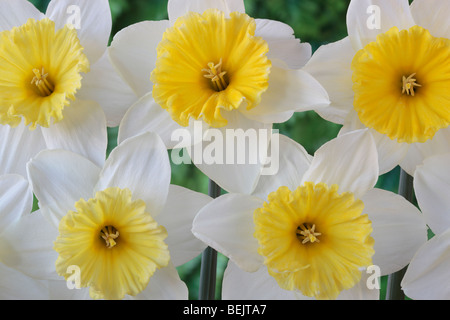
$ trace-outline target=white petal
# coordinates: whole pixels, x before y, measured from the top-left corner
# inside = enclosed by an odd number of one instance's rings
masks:
[[[152,70],[154,69],[157,55],[157,46],[162,39],[164,31],[169,27],[169,22],[165,20],[159,21],[146,21],[137,23],[124,28],[115,35],[109,49],[108,47],[110,58],[112,63],[124,80],[133,90],[136,95],[140,97],[151,91],[153,86],[150,77]]]
[[[144,201],[150,214],[155,218],[161,211],[165,204],[169,188],[171,176],[171,169],[167,151],[161,139],[155,133],[144,133],[144,134],[128,139],[116,147],[110,154],[100,175],[100,178],[95,190],[100,191],[110,187],[128,188],[131,192],[134,199],[140,199]]]
[[[255,187],[258,179],[264,167],[264,162],[266,158],[272,132],[271,125],[249,120],[237,111],[233,111],[226,114],[228,122],[226,127],[216,129],[212,127],[200,135],[204,138],[202,143],[198,143],[187,149],[194,164],[206,175],[215,182],[222,188],[229,192],[233,192],[250,194]]]
[[[395,26],[400,29],[407,29],[415,25],[409,6],[408,0],[351,0],[347,14],[347,30],[353,46],[355,50],[361,49],[367,44],[376,40],[376,36],[381,33],[385,33],[391,28]]]
[[[425,158],[435,155],[442,154],[450,152],[450,126],[446,128],[439,130],[432,139],[427,141],[424,143],[415,143],[411,144],[406,155],[400,165],[409,175],[413,176],[417,166],[423,162]]]
[[[232,12],[238,11],[239,12],[245,12],[244,0],[191,0],[187,1],[183,0],[168,0],[168,13],[169,19],[173,24],[177,18],[186,14],[190,11],[201,13],[210,8],[214,8],[218,9],[222,11],[227,15]]]
[[[101,59],[91,66],[90,71],[83,78],[82,88],[77,94],[77,99],[89,100],[93,100],[99,103],[105,113],[107,120],[108,127],[114,127],[118,126],[122,118],[129,107],[136,102],[138,98],[133,91],[117,72],[114,68],[110,61],[108,51],[105,52]]]
[[[264,201],[259,198],[240,194],[226,194],[217,198],[204,207],[198,214],[194,220],[192,232],[198,238],[214,249],[223,254],[233,261],[241,268],[250,272],[254,272],[262,265],[263,259],[257,252],[258,244],[257,240],[253,236],[254,230],[253,213],[255,209],[262,207]]]
[[[91,300],[89,292],[89,288],[84,288],[76,289],[78,288],[69,289],[67,282],[63,277],[60,277],[59,280],[51,280],[47,281],[48,283],[50,294],[50,300]]]
[[[230,260],[225,270],[222,287],[222,300],[295,300],[296,298],[294,292],[281,289],[275,279],[269,275],[267,268],[263,266],[254,272],[247,272],[241,269]]]
[[[302,179],[302,183],[309,181],[316,183],[323,182],[330,186],[334,184],[338,184],[340,192],[344,192],[348,191],[354,193],[355,197],[359,198],[369,190],[374,187],[378,179],[378,157],[376,147],[372,136],[368,130],[357,130],[342,135],[326,143],[317,150],[312,161],[311,166]]]
[[[402,281],[402,288],[407,296],[416,300],[446,300],[450,299],[450,288],[448,279],[450,267],[450,229],[442,234],[437,235],[430,240],[419,249],[412,260],[408,268]]]
[[[53,244],[58,235],[57,229],[42,215],[41,211],[36,211],[22,217],[19,222],[10,227],[2,236],[1,247],[1,259],[3,263],[28,275],[40,279],[58,279],[55,268],[55,262],[57,258],[57,253],[53,248]]]
[[[153,98],[151,93],[148,93],[133,105],[131,107],[126,113],[119,127],[118,142],[120,143],[128,138],[138,135],[147,131],[155,132],[160,136],[166,146],[167,149],[171,149],[177,145],[177,141],[172,140],[172,135],[175,130],[189,130],[186,128],[182,127],[171,118],[169,113],[156,103]]]
[[[9,228],[9,226],[18,221],[23,215],[31,213],[33,202],[33,195],[29,183],[22,176],[14,174],[0,175],[0,234]]]
[[[46,282],[34,279],[14,269],[8,267],[1,263],[0,264],[0,300],[49,300],[49,290]]]
[[[18,27],[26,23],[28,19],[33,18],[39,20],[45,16],[28,1],[26,0],[2,0],[0,3],[0,32],[3,31],[12,29],[14,27]]]
[[[101,108],[96,102],[81,100],[77,100],[64,110],[64,116],[63,120],[50,126],[49,128],[41,128],[48,149],[65,149],[80,154],[93,162],[99,166],[103,166],[105,161],[107,144],[107,130],[105,114]]]
[[[169,266],[163,268],[156,271],[154,275],[150,279],[149,283],[144,291],[140,293],[133,299],[140,300],[188,300],[188,289],[185,283],[180,279],[177,271],[173,265],[169,264]]]
[[[414,178],[414,188],[418,203],[428,224],[434,233],[441,233],[450,227],[450,199],[449,195],[450,185],[450,153],[442,155],[437,155],[426,159],[423,164],[417,168]]]
[[[46,148],[45,140],[40,129],[38,128],[32,131],[25,127],[22,122],[17,127],[13,128],[8,125],[0,125],[0,174],[11,173],[16,173],[26,177],[26,163],[40,151]]]
[[[101,169],[89,160],[79,155],[69,151],[61,150],[45,150],[40,153],[27,164],[28,175],[34,192],[39,202],[39,206],[43,215],[50,220],[57,229],[60,219],[70,210],[75,210],[74,204],[82,198],[87,199],[94,197],[93,190]]]
[[[330,103],[329,107],[315,110],[320,116],[329,121],[336,123],[343,124],[348,112],[352,110],[354,97],[351,64],[353,58],[356,53],[351,44],[349,37],[346,37],[339,41],[319,47],[314,53],[312,57],[303,69],[312,75],[325,89],[329,95]]]
[[[168,197],[164,208],[160,215],[156,219],[158,223],[166,228],[168,235],[164,242],[168,244],[172,263],[177,267],[193,259],[201,253],[207,246],[200,241],[193,235],[191,231],[194,218],[201,208],[202,208],[212,200],[212,198],[204,194],[192,191],[186,188],[175,185],[170,185]]]
[[[78,37],[91,64],[97,61],[104,53],[107,47],[112,27],[112,21],[110,8],[108,0],[98,0],[94,1],[90,0],[52,0],[49,4],[45,15],[55,22],[57,28],[61,28],[67,24],[71,24],[77,31]]]
[[[294,31],[289,25],[278,21],[265,19],[255,19],[256,25],[255,36],[263,38],[269,45],[269,51],[267,56],[270,60],[275,59],[284,61],[290,69],[301,69],[311,57],[312,52],[311,45],[307,43],[300,43],[300,40],[295,38]]]
[[[389,172],[402,162],[406,155],[410,146],[408,143],[399,143],[396,141],[391,139],[387,136],[373,129],[369,128],[369,131],[374,139],[378,153],[379,175]],[[348,115],[342,128],[339,133],[339,135],[345,134],[345,133],[365,128],[359,119],[357,114],[355,111],[351,111]]]
[[[361,199],[364,203],[364,209],[363,213],[367,214],[372,223],[373,231],[371,235],[375,241],[374,249],[373,264],[380,267],[382,275],[386,275],[400,270],[408,264],[419,247],[425,243],[427,239],[427,230],[425,222],[421,213],[415,206],[399,195],[382,189],[374,189],[370,191]]]
[[[353,287],[349,289],[342,291],[337,298],[337,300],[379,300],[380,296],[380,281],[379,277],[376,277],[377,275],[368,270],[363,270],[361,276],[361,280]],[[371,278],[375,277],[375,279]]]
[[[286,186],[292,191],[301,185],[302,177],[309,168],[312,158],[301,145],[286,136],[279,134],[271,138],[271,146],[273,146],[276,141],[279,145],[275,147],[279,149],[279,157],[274,160],[277,160],[279,169],[277,173],[272,175],[261,175],[256,188],[252,195],[264,199],[272,192],[276,191],[280,186]]]
[[[266,92],[263,93],[261,103],[256,107],[249,110],[243,110],[242,113],[250,118],[261,116],[269,117],[274,114],[284,113],[290,111],[305,111],[326,108],[329,104],[328,94],[319,82],[313,78],[310,74],[305,71],[288,69],[272,66],[269,78],[269,86]]]
[[[416,24],[422,27],[427,29],[435,37],[450,38],[450,4],[448,1],[438,0],[414,0],[410,8]]]

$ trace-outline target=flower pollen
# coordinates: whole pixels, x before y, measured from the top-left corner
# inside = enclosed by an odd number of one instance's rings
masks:
[[[403,94],[406,92],[407,95],[415,96],[414,87],[421,87],[421,85],[416,82],[417,80],[413,78],[416,74],[417,73],[414,73],[407,77],[403,76],[402,80],[403,84],[402,90],[402,94]]]
[[[309,225],[310,225],[305,223],[298,227],[296,232],[297,236],[303,245],[309,242],[312,243],[316,242],[318,243],[320,242],[318,238],[317,237],[321,235],[321,233],[315,232],[315,224],[312,224],[311,228]]]
[[[42,97],[50,96],[53,93],[54,89],[54,85],[47,79],[48,77],[48,73],[45,73],[45,71],[43,67],[40,72],[40,70],[34,67],[33,71],[34,75],[35,75],[30,83],[36,85]]]
[[[107,226],[103,228],[100,233],[101,238],[102,238],[105,240],[107,249],[108,248],[112,248],[117,244],[115,240],[116,239],[119,237],[119,231],[112,226]]]
[[[222,59],[220,59],[219,63],[215,65],[213,62],[209,62],[208,65],[208,69],[202,69],[202,71],[208,73],[203,76],[206,78],[211,79],[212,84],[214,89],[217,91],[221,91],[225,90],[228,85],[228,84],[225,79],[224,76],[227,72],[221,70],[222,66]]]

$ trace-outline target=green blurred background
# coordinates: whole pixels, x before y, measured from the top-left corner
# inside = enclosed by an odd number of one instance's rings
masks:
[[[252,17],[270,19],[284,22],[291,26],[294,30],[296,37],[312,45],[314,51],[321,45],[339,40],[347,35],[346,22],[346,13],[350,0],[244,0],[247,14]],[[303,145],[311,155],[324,143],[337,136],[340,126],[326,121],[312,111],[295,114],[288,122],[274,125],[276,129]],[[123,28],[139,21],[167,19],[167,0],[109,0],[112,15],[113,25],[111,37]],[[202,193],[208,193],[208,178],[192,165],[172,165],[172,183],[183,186]],[[198,299],[200,263],[201,256],[178,268],[181,277],[189,287],[189,299]],[[376,187],[397,192],[398,188],[399,167],[390,172],[381,176]],[[216,299],[221,299],[221,286],[223,271],[226,266],[227,259],[219,253],[218,263]],[[109,141],[108,152],[116,146],[117,128],[109,128]],[[29,0],[39,9],[44,12],[50,0]],[[386,277],[382,277],[382,288],[385,287]],[[382,289],[381,298],[384,299],[384,290]]]

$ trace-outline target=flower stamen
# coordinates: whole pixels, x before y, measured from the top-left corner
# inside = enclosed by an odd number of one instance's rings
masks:
[[[49,73],[45,73],[45,71],[43,67],[41,71],[39,69],[35,68],[33,70],[34,75],[35,75],[30,83],[36,85],[36,86],[43,97],[49,96],[53,93],[54,89],[54,85],[50,82],[49,82],[47,78]]]
[[[311,224],[304,224],[300,225],[297,229],[296,233],[298,237],[302,244],[305,244],[309,242],[313,243],[315,242],[319,243],[320,241],[317,237],[321,235],[321,233],[315,232],[315,224],[309,225]]]
[[[221,70],[222,66],[222,58],[221,58],[218,64],[215,65],[212,61],[207,64],[208,68],[202,69],[202,72],[208,73],[203,76],[210,79],[215,90],[218,91],[222,91],[226,89],[228,85],[228,84],[224,78],[224,76],[227,72]]]
[[[415,87],[421,87],[421,85],[415,82],[418,81],[414,78],[413,77],[417,74],[415,73],[414,73],[407,77],[403,76],[402,80],[403,84],[402,89],[402,94],[407,93],[405,94],[413,96],[415,95],[414,88]]]
[[[106,226],[101,230],[100,234],[101,238],[103,238],[104,239],[106,243],[106,247],[110,249],[114,247],[117,244],[115,240],[116,239],[119,237],[119,231],[112,226]]]

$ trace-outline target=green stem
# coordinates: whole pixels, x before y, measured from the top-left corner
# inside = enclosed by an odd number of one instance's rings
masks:
[[[386,295],[386,300],[405,300],[405,295],[401,288],[401,282],[408,267],[406,267],[388,276],[387,288]],[[413,177],[409,175],[401,168],[400,175],[399,184],[399,188],[398,193],[411,203],[413,203],[414,192],[413,183]]]
[[[217,263],[217,251],[210,247],[207,247],[202,254],[200,275],[199,290],[199,300],[215,300],[216,283]],[[215,182],[210,179],[209,182],[209,189],[208,194],[213,198],[217,198],[221,193],[221,189]]]

